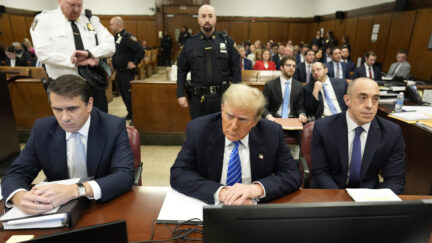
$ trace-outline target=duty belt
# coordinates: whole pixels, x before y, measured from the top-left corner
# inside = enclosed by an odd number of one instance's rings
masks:
[[[220,84],[222,85],[212,85],[206,86],[194,83],[193,83],[189,81],[187,83],[187,88],[190,93],[196,96],[201,97],[201,103],[204,103],[205,99],[205,95],[212,94],[222,94],[229,86],[229,82],[225,81]]]

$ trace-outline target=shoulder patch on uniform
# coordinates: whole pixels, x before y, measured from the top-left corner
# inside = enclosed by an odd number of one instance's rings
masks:
[[[130,38],[132,40],[136,42],[138,41],[136,37],[131,35]]]
[[[39,19],[38,18],[34,18],[33,22],[31,26],[32,31],[34,31],[39,21]]]

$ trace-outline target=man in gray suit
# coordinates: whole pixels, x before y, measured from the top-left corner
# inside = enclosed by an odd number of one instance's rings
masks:
[[[404,79],[409,77],[410,73],[411,65],[406,61],[407,57],[407,51],[405,50],[399,50],[396,56],[397,62],[393,63],[390,67],[387,76],[393,79],[397,77],[402,78]]]

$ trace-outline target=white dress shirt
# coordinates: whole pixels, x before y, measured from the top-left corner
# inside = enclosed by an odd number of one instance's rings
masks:
[[[366,77],[373,79],[374,79],[375,76],[374,71],[372,66],[368,66],[365,62],[364,64],[366,72]],[[372,74],[372,77],[370,77],[369,71],[369,67]]]
[[[36,54],[39,60],[44,63],[49,77],[55,79],[59,76],[66,74],[78,74],[78,69],[70,60],[72,53],[76,50],[73,33],[71,26],[71,22],[64,16],[59,6],[56,10],[48,11],[44,11],[36,16],[34,21],[30,30]],[[113,55],[115,51],[115,45],[113,36],[110,33],[100,22],[99,18],[93,15],[91,23],[85,15],[81,14],[80,18],[75,22],[79,30],[83,44],[85,50],[89,50],[95,58],[104,57],[109,57]],[[95,37],[97,33],[99,45],[96,46]]]
[[[282,95],[282,102],[277,112],[277,115],[280,116],[281,116],[282,112],[283,102],[284,96],[285,94],[286,82],[289,82],[290,84],[290,92],[292,89],[292,78],[288,79],[289,80],[285,79],[281,74],[280,79],[280,80]],[[289,115],[290,113],[291,107],[289,107],[288,112]],[[292,93],[291,91],[290,95]]]
[[[337,62],[333,61],[334,75],[335,78],[342,78],[342,79],[344,78],[343,73],[341,62]],[[337,68],[339,65],[339,73],[337,73]]]
[[[323,116],[328,116],[332,115],[332,114],[325,98],[325,95],[323,89],[326,88],[326,90],[330,97],[335,107],[339,114],[341,111],[341,109],[339,104],[335,93],[329,78],[327,75],[326,80],[323,84],[322,83],[323,87],[320,91],[322,95],[324,104]]]
[[[16,59],[10,59],[10,65],[11,67],[15,67],[16,65]]]
[[[346,118],[348,131],[348,161],[347,182],[347,186],[349,181],[350,168],[352,152],[353,147],[353,143],[355,135],[355,130],[359,125],[352,120],[348,112],[347,110],[346,114]],[[363,158],[364,151],[366,143],[369,128],[371,123],[367,123],[360,126],[365,130],[361,133],[360,137],[361,145],[361,158]]]

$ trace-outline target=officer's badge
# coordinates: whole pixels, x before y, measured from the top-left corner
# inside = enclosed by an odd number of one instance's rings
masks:
[[[87,23],[87,27],[89,31],[94,31],[94,28],[92,24],[91,23]]]
[[[223,53],[227,53],[226,46],[226,44],[224,43],[220,43],[220,52]]]
[[[32,31],[34,31],[36,27],[36,25],[37,25],[39,21],[38,18],[35,18],[31,26]]]
[[[120,43],[122,39],[122,35],[118,34],[118,38],[117,39],[116,44],[120,44]]]
[[[136,42],[138,41],[136,37],[134,36],[130,36],[130,39]]]

